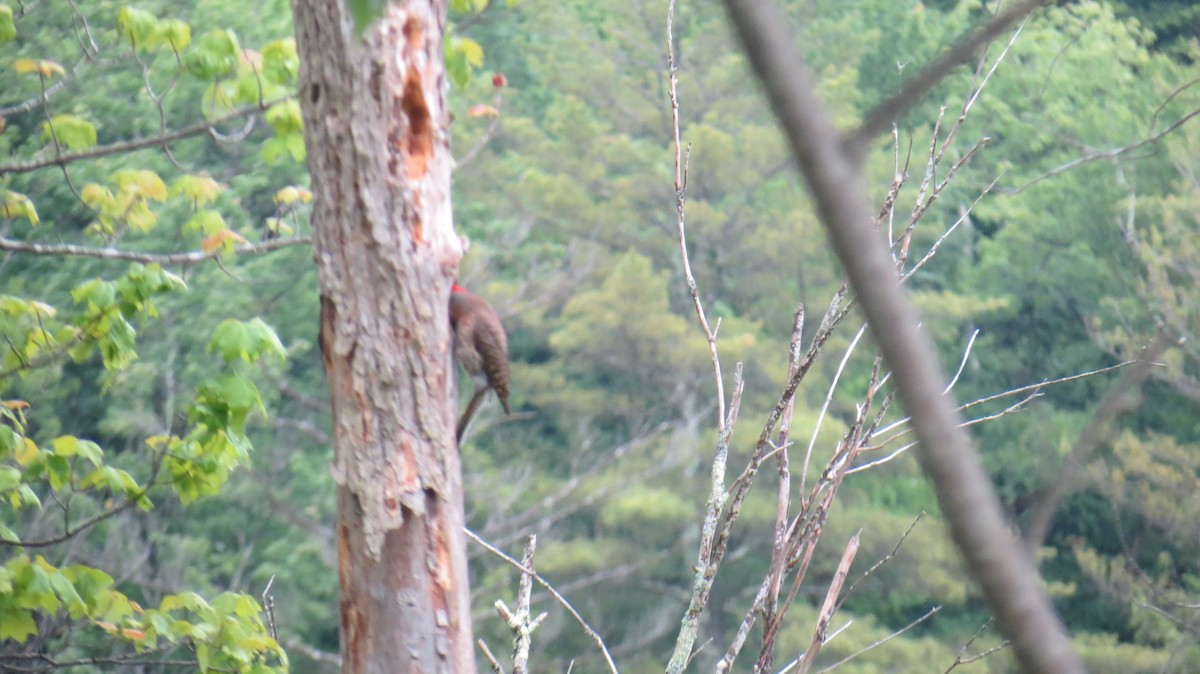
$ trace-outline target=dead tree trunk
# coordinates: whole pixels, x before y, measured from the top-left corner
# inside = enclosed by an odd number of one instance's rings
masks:
[[[303,114],[314,197],[314,245],[320,284],[322,351],[331,393],[335,439],[333,473],[337,487],[339,568],[343,672],[474,672],[464,545],[460,462],[454,439],[454,375],[451,362],[448,311],[449,290],[462,250],[451,221],[449,139],[442,46],[446,6],[444,0],[392,1],[360,39],[342,0],[293,0],[297,45],[301,60],[299,98]]]

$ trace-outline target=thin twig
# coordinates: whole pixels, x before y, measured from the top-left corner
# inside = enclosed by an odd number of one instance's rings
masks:
[[[490,664],[493,672],[496,674],[505,674],[504,670],[496,658],[482,638],[477,639],[477,644]]]
[[[972,333],[965,348],[957,370],[951,378],[945,389],[945,393],[953,389],[966,366],[974,343],[980,331],[979,329],[975,329]]]
[[[1120,378],[1105,395],[1081,432],[1063,464],[1054,478],[1046,485],[1044,494],[1035,507],[1025,537],[1026,545],[1034,550],[1041,547],[1058,507],[1073,487],[1076,478],[1099,444],[1110,423],[1121,413],[1137,405],[1130,395],[1149,377],[1157,359],[1178,340],[1165,332],[1159,332],[1151,343],[1144,347],[1133,366],[1123,372]]]
[[[1120,147],[1102,151],[1093,152],[1076,158],[1047,171],[1017,188],[998,190],[1004,195],[1017,195],[1050,178],[1085,164],[1100,160],[1111,160],[1125,154],[1157,142],[1200,114],[1200,107],[1189,112],[1162,130],[1144,139]]]
[[[966,61],[981,48],[1010,27],[1044,5],[1049,4],[1050,0],[1025,0],[1011,6],[1003,12],[996,15],[984,26],[973,33],[957,41],[941,56],[928,65],[916,75],[903,83],[899,92],[881,103],[868,113],[859,127],[850,134],[847,140],[848,146],[861,151],[873,137],[881,133],[896,119],[915,105],[951,71]]]
[[[461,159],[453,162],[453,170],[457,171],[472,163],[482,151],[490,142],[497,132],[501,119],[500,111],[503,98],[502,94],[503,88],[497,85],[494,92],[493,107],[496,113],[491,119],[483,134]]]
[[[921,511],[906,530],[897,541],[892,551],[879,560],[868,569],[845,590],[844,597],[848,597],[861,583],[872,575],[877,570],[897,556],[901,547],[916,526],[926,514],[925,511]],[[840,606],[842,602],[838,602]]]
[[[941,610],[942,606],[935,606],[920,617],[914,620],[898,630],[872,643],[834,663],[818,671],[817,674],[825,674],[870,651],[886,643],[892,639],[900,636],[930,618]]]
[[[613,674],[618,674],[618,670],[607,647],[602,638],[583,618],[578,612],[552,585],[533,570],[524,566],[518,561],[492,545],[469,529],[464,526],[463,531],[467,536],[499,558],[530,577],[550,593],[560,605],[568,611],[583,630],[597,645],[602,653],[609,670]]]
[[[807,488],[808,471],[813,450],[823,421],[833,397],[835,390],[848,361],[864,334],[867,326],[863,324],[846,349],[827,390],[826,396],[811,434],[809,443],[807,447],[801,473],[800,490],[802,494]]]
[[[993,619],[989,618],[972,636],[964,645],[960,650],[955,660],[947,669],[943,674],[948,674],[960,665],[972,663],[981,659],[1008,646],[1010,642],[1006,640],[996,646],[990,648],[974,656],[968,657],[964,657],[967,650],[987,628],[991,626]]]
[[[959,427],[964,428],[994,420],[1021,410],[1028,403],[1042,395],[1040,392],[1035,392],[996,413],[965,421]],[[890,454],[880,459],[856,466],[848,471],[848,475],[866,471],[891,461],[919,444],[918,442],[914,441],[900,447]],[[865,451],[881,449],[891,442],[910,433],[910,430],[905,430],[877,445],[863,448]]]
[[[891,370],[900,401],[911,414],[920,442],[918,457],[934,488],[954,541],[1006,634],[1012,635],[1017,662],[1031,673],[1078,674],[1085,670],[1056,615],[1035,566],[1016,542],[991,482],[950,398],[943,392],[945,381],[931,337],[920,329],[918,313],[896,278],[894,261],[874,230],[871,208],[862,187],[861,151],[874,134],[886,127],[901,110],[909,108],[967,56],[1042,2],[1031,0],[1019,2],[989,22],[984,29],[959,42],[905,88],[901,98],[887,102],[868,118],[849,145],[834,125],[830,112],[818,95],[815,75],[808,67],[781,8],[771,0],[723,0],[735,30],[796,159],[823,225],[863,308],[877,343]]]

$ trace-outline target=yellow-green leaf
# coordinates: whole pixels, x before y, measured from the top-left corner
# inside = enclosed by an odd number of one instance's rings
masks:
[[[65,69],[59,64],[55,62],[47,60],[36,60],[35,59],[18,59],[13,62],[13,66],[17,73],[22,74],[39,74],[42,78],[49,79],[52,75],[65,76]]]
[[[164,201],[168,195],[167,187],[161,178],[153,171],[137,169],[126,169],[113,174],[111,178],[121,191],[148,199],[159,201]]]
[[[26,436],[16,450],[14,457],[18,464],[22,466],[28,466],[40,455],[40,450],[34,442]]]
[[[11,7],[6,4],[0,4],[0,45],[13,40],[16,36],[16,28],[13,19],[13,13]]]
[[[14,607],[10,607],[0,614],[0,640],[11,639],[23,644],[29,636],[37,632],[37,627],[30,610]]]
[[[146,11],[127,6],[119,11],[117,19],[117,30],[122,40],[130,44],[136,49],[140,50],[153,49],[161,43],[160,22],[156,17]]]
[[[220,190],[220,185],[211,177],[203,175],[187,175],[179,177],[172,185],[170,191],[171,195],[183,195],[197,207],[202,207],[214,199]]]
[[[38,225],[40,221],[35,207],[31,200],[23,194],[6,190],[3,193],[4,197],[0,204],[0,217],[10,218],[25,217],[31,224]]]
[[[186,23],[177,19],[167,19],[159,22],[159,33],[162,41],[171,46],[173,50],[178,52],[183,50],[191,43],[190,26]]]
[[[60,114],[42,123],[42,136],[44,141],[49,142],[56,140],[71,150],[78,150],[85,149],[95,146],[97,139],[97,132],[95,126],[89,122],[75,115],[69,114]]]
[[[311,191],[299,186],[288,186],[279,190],[275,195],[274,200],[276,204],[285,205],[291,204],[297,201],[305,203],[311,202],[313,197]]]
[[[104,211],[112,208],[115,204],[115,199],[111,191],[107,188],[96,183],[87,183],[80,192],[83,202],[96,211]]]

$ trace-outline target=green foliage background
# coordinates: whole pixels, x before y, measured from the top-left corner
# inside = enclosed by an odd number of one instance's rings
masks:
[[[287,3],[204,0],[188,6],[153,0],[138,3],[0,4],[0,234],[7,241],[155,254],[196,250],[217,256],[197,263],[5,252],[0,260],[0,496],[0,660],[38,668],[89,658],[178,660],[220,669],[331,671],[338,637],[328,414],[316,338],[317,290],[310,250],[304,244],[308,196]],[[660,671],[686,601],[715,434],[713,370],[682,277],[675,223],[665,45],[666,0],[454,2],[446,53],[453,85],[455,226],[472,241],[459,281],[493,301],[510,331],[514,417],[487,406],[463,446],[469,527],[514,554],[528,532],[540,536],[537,566],[604,637],[625,672]],[[908,281],[952,371],[973,332],[979,332],[955,392],[961,401],[1112,365],[1136,353],[1162,323],[1188,335],[1198,325],[1200,132],[1193,121],[1162,133],[1200,106],[1191,3],[1061,2],[1027,23],[973,103],[938,175],[988,139],[958,170],[914,231],[912,259],[939,245],[939,254]],[[793,306],[808,307],[807,338],[842,279],[780,137],[715,3],[702,0],[677,7],[676,36],[683,137],[688,144],[688,252],[705,306],[718,318],[722,362],[744,362],[746,389],[731,465],[740,467],[784,381]],[[1055,521],[1040,560],[1061,613],[1092,672],[1196,672],[1200,532],[1197,359],[1189,347],[1169,353],[1135,409],[1122,416]],[[940,606],[931,619],[840,667],[845,672],[945,671],[989,617],[941,529],[935,500],[909,455],[848,478],[779,644],[782,659],[807,647],[817,606],[847,538],[864,531],[853,578],[903,542],[896,556],[857,584],[835,622],[852,624],[824,647],[819,666],[835,663]],[[956,37],[989,16],[981,2],[816,1],[787,3],[801,43],[840,126],[849,127]],[[1109,374],[1048,387],[1018,411],[972,428],[1006,506],[1020,527],[1116,376]],[[943,135],[988,68],[961,68],[874,146],[867,163],[871,192],[881,205],[901,161],[912,154],[894,225],[906,226],[941,108]],[[714,645],[696,656],[701,669],[721,654],[755,593],[769,555],[775,496],[760,485],[747,504],[702,627]],[[546,595],[534,599],[551,616],[534,637],[538,671],[603,671],[593,643]],[[489,606],[516,591],[513,570],[475,547],[470,550],[476,632],[499,652],[509,637]],[[863,346],[847,365],[813,445],[819,466],[838,441],[870,376],[871,353]],[[835,335],[796,399],[794,463],[809,439],[856,318]],[[27,172],[19,165],[217,120],[217,132]],[[1014,671],[1003,650],[969,666],[975,671]],[[1000,644],[993,630],[983,630],[962,658]],[[973,410],[972,418],[1001,411],[1012,399]]]

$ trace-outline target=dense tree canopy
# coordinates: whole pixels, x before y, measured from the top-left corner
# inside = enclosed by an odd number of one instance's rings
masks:
[[[0,3],[0,549],[0,662],[35,672],[79,664],[117,672],[121,663],[313,672],[336,670],[338,626],[330,418],[319,349],[317,292],[290,10],[285,2]],[[623,672],[662,671],[688,601],[717,423],[711,360],[684,278],[676,229],[664,1],[522,3],[453,2],[448,36],[455,228],[470,241],[458,281],[493,302],[509,331],[513,416],[485,405],[462,446],[468,529],[515,556],[527,534],[538,534],[537,568],[601,637]],[[1059,2],[991,45],[978,67],[959,68],[867,153],[868,186],[896,239],[910,226],[906,269],[936,250],[907,280],[935,337],[962,402],[1097,370],[1105,371],[968,407],[972,433],[1017,528],[1026,524],[1121,370],[1158,333],[1186,339],[1197,330],[1200,123],[1195,8],[1189,3]],[[822,335],[821,316],[843,282],[789,156],[716,3],[680,3],[674,25],[681,133],[687,152],[687,252],[727,370],[743,362],[745,389],[729,449],[733,478],[753,453],[761,426],[786,383],[794,307],[804,304],[803,345]],[[1192,672],[1200,668],[1197,627],[1200,362],[1192,339],[1169,351],[1106,431],[1061,507],[1037,556],[1064,621],[1092,672]],[[863,447],[845,478],[778,638],[778,671],[805,648],[847,540],[863,530],[849,582],[886,558],[846,594],[815,667],[829,666],[940,608],[912,628],[842,665],[844,672],[941,671],[1001,643],[940,524],[936,503],[897,428]],[[785,2],[837,123],[850,127],[915,69],[992,12],[986,2]],[[811,450],[808,488],[854,426],[867,390],[889,391],[854,312],[832,331],[794,399],[790,446],[793,473]],[[766,482],[749,490],[705,614],[693,670],[712,667],[740,626],[771,557],[776,495]],[[535,587],[533,609],[550,613],[532,639],[536,671],[607,671],[594,641],[558,603]],[[491,604],[513,601],[518,572],[479,545],[469,548],[476,635],[499,653],[511,635]],[[969,665],[976,671],[1013,671],[1003,649]],[[883,209],[898,173],[906,177],[890,211]],[[881,429],[903,418],[889,407]]]

